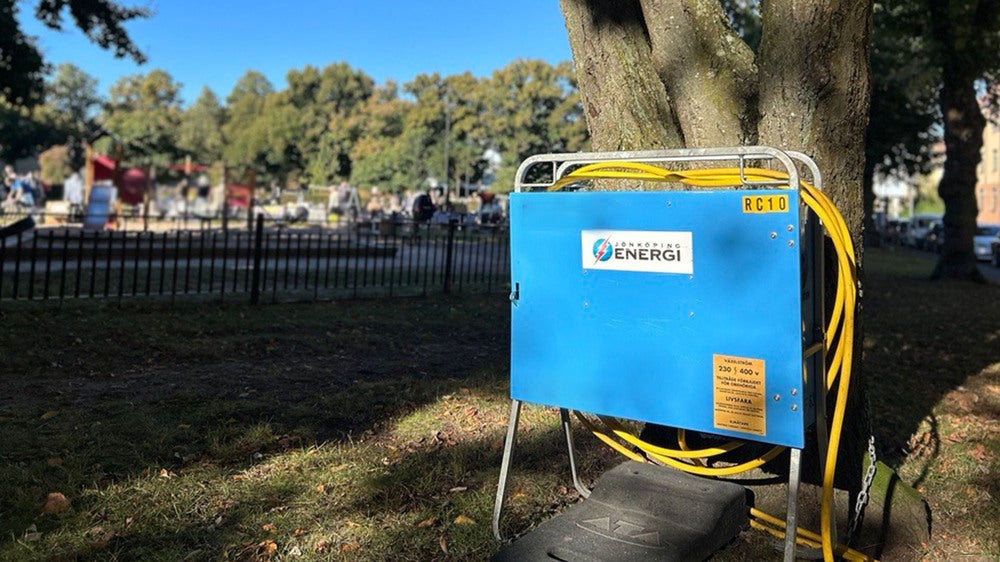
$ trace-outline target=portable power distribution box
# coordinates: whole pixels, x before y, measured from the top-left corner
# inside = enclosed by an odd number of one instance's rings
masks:
[[[816,219],[801,204],[797,189],[740,189],[687,191],[651,191],[519,192],[510,195],[512,335],[511,344],[511,397],[516,400],[670,426],[802,449],[806,430],[814,422],[816,405],[815,365],[806,360],[808,349],[823,339],[817,323],[814,244]]]

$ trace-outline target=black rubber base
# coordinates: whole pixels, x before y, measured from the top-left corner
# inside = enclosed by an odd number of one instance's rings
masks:
[[[655,465],[629,461],[603,474],[589,498],[545,522],[495,555],[492,561],[552,561],[575,562],[608,561],[681,561],[704,560],[733,540],[748,525],[745,487],[729,482],[703,478]]]

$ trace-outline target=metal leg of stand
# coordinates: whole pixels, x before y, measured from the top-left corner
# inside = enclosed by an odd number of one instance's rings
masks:
[[[506,494],[506,487],[510,465],[519,418],[520,411],[522,402],[520,400],[512,399],[508,427],[505,442],[497,491],[492,519],[492,528],[493,534],[497,541],[505,542],[500,532],[499,525]]]
[[[571,431],[569,412],[567,409],[560,409],[560,414],[568,449],[569,462],[574,486],[580,495],[585,498],[590,497],[590,490],[582,484],[578,476],[575,460],[574,444]]]
[[[790,451],[789,474],[786,527],[784,551],[784,562],[794,562],[796,551],[797,507],[801,470],[801,449],[792,448]]]

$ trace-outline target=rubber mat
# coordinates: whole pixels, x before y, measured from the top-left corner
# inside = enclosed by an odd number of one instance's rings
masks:
[[[628,461],[602,475],[589,498],[545,522],[495,555],[492,561],[544,561],[583,562],[606,561],[681,561],[704,560],[731,542],[747,525],[747,491],[743,486],[726,481],[703,478],[656,465]]]

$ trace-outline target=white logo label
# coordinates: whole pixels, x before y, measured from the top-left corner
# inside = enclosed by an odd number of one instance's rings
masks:
[[[581,234],[581,248],[582,264],[584,269],[630,271],[662,273],[693,274],[692,232],[654,231],[583,230]]]

